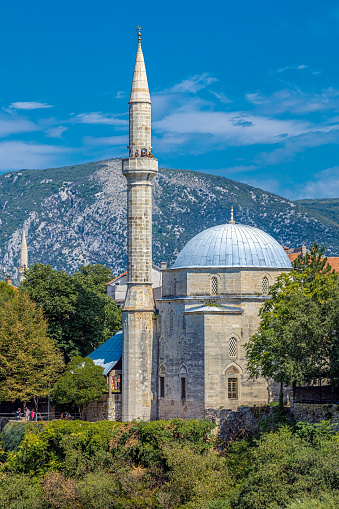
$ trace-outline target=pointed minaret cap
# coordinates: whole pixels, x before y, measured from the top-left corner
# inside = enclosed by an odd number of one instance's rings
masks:
[[[25,230],[23,230],[22,241],[21,245],[20,262],[20,267],[28,267],[28,252],[26,239]]]
[[[146,72],[145,64],[142,50],[141,45],[141,29],[142,28],[138,27],[138,49],[136,57],[134,72],[129,103],[151,103]]]
[[[233,205],[231,208],[231,217],[229,223],[235,224],[233,223],[235,223],[233,215]]]

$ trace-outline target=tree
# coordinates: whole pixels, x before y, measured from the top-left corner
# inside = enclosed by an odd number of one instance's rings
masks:
[[[82,420],[85,417],[89,403],[99,400],[104,392],[108,392],[106,379],[103,375],[103,368],[95,365],[93,361],[89,358],[84,358],[77,356],[67,365],[65,373],[60,377],[53,390],[52,399],[58,404],[69,404],[77,406]]]
[[[339,302],[339,282],[338,275],[332,272],[327,263],[327,259],[323,257],[323,251],[315,244],[304,260],[298,259],[290,273],[281,274],[274,285],[270,289],[271,299],[266,302],[260,312],[261,320],[259,330],[249,341],[246,346],[246,350],[248,361],[247,368],[252,378],[256,378],[260,376],[271,378],[278,382],[294,386],[298,384],[316,382],[321,378],[331,378],[335,371],[331,367],[335,359],[333,355],[337,355],[334,346],[336,342],[334,323],[336,315],[338,318],[338,307],[333,304]]]
[[[48,325],[41,309],[31,302],[27,294],[17,291],[13,299],[6,302],[0,313],[0,401],[13,401],[17,399],[27,401],[37,396],[44,397],[50,393],[51,387],[58,377],[63,368],[62,359],[53,342],[48,335]]]
[[[13,299],[15,295],[17,290],[11,285],[10,285],[3,281],[0,281],[0,305],[1,307],[9,300]]]
[[[115,302],[106,295],[106,288],[105,284],[111,275],[110,270],[101,265],[89,265],[82,267],[72,275],[68,275],[65,271],[55,271],[51,265],[43,265],[38,263],[26,270],[26,277],[20,287],[25,290],[36,304],[43,309],[44,314],[48,320],[49,326],[49,334],[55,341],[67,360],[77,355],[86,355],[112,336],[116,330],[121,329],[121,311],[117,307]]]

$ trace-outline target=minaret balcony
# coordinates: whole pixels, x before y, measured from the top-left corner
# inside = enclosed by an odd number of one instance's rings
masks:
[[[139,175],[142,180],[150,180],[157,174],[158,170],[158,160],[154,158],[146,157],[134,157],[122,159],[122,173],[127,179],[129,175],[136,177]]]

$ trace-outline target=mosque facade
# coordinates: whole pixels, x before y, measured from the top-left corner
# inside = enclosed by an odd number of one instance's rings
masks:
[[[139,40],[129,104],[129,157],[123,160],[123,174],[127,180],[128,250],[127,291],[123,311],[122,382],[122,421],[137,419],[204,418],[208,409],[224,408],[235,409],[242,405],[261,405],[277,398],[279,389],[274,383],[264,379],[250,380],[246,370],[245,344],[258,329],[260,308],[268,298],[269,287],[274,283],[278,275],[291,269],[291,263],[283,247],[273,238],[263,231],[253,227],[236,223],[232,213],[229,223],[205,230],[192,239],[179,254],[173,266],[169,268],[162,266],[162,297],[154,302],[152,290],[152,180],[158,169],[158,162],[153,155],[151,144],[151,103],[139,31]]]

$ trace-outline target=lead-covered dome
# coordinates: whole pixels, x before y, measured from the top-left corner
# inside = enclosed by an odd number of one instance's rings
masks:
[[[172,268],[203,267],[240,267],[286,269],[291,268],[291,263],[284,249],[275,239],[265,232],[257,228],[240,224],[229,223],[210,228],[200,233],[188,242],[179,254]]]

